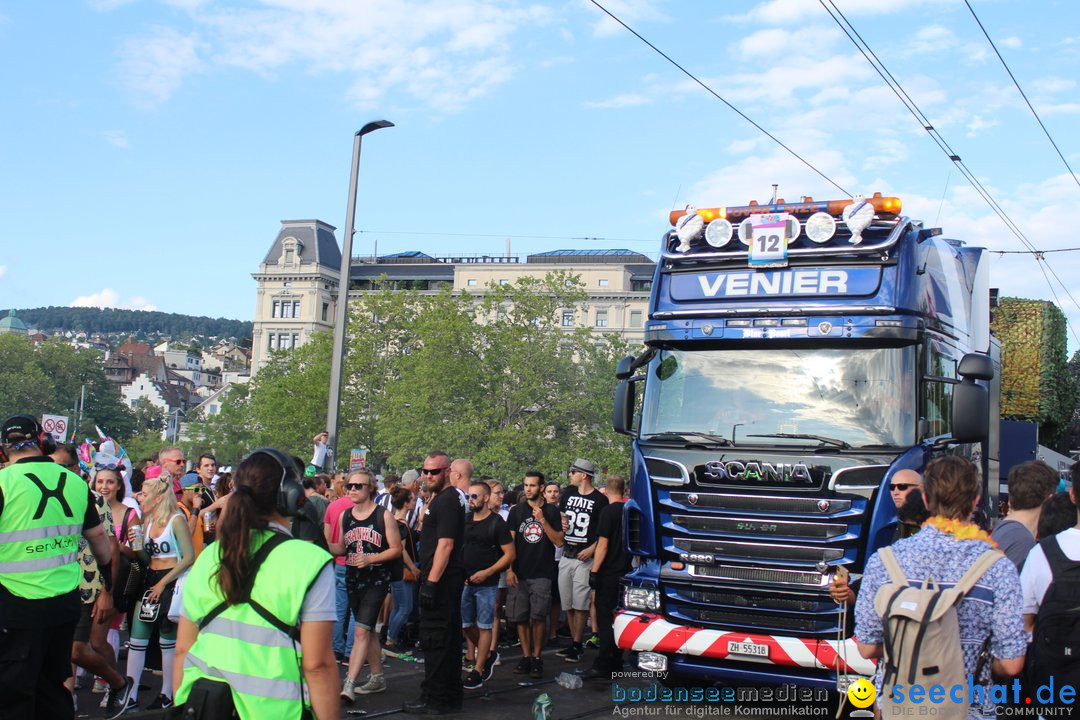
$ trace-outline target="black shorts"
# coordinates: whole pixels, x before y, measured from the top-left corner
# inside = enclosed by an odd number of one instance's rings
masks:
[[[367,585],[360,588],[348,590],[349,603],[356,625],[372,631],[375,626],[389,587],[387,584],[377,583]]]
[[[94,603],[83,603],[81,607],[81,615],[75,627],[73,642],[79,642],[86,643],[89,641],[93,620],[92,615]]]

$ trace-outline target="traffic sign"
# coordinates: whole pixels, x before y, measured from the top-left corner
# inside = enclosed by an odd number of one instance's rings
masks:
[[[63,442],[66,438],[67,431],[69,426],[69,420],[68,416],[52,415],[47,414],[42,416],[42,427],[45,432],[50,434],[58,441]]]

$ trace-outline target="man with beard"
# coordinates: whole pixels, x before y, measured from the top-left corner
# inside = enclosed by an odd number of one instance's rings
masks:
[[[419,591],[420,615],[420,642],[425,658],[425,673],[419,700],[404,704],[404,712],[438,715],[459,711],[462,705],[463,690],[460,672],[460,650],[463,639],[461,623],[461,597],[464,584],[463,549],[465,509],[461,496],[449,481],[450,458],[444,451],[431,451],[425,459],[421,476],[432,497],[425,509],[420,538],[421,587]]]

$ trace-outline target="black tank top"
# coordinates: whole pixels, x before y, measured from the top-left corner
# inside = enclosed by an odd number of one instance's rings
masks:
[[[353,566],[350,562],[362,554],[370,555],[380,553],[387,549],[388,545],[385,533],[384,508],[376,505],[373,511],[360,521],[355,518],[352,509],[346,510],[343,515],[342,522],[343,541],[345,545],[346,571],[346,578],[350,587],[364,586],[372,584],[389,582],[390,569],[386,563],[360,568]]]

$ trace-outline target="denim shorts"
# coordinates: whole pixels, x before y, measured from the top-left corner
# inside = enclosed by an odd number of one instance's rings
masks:
[[[491,629],[494,623],[497,586],[478,586],[466,585],[462,591],[461,606],[462,627],[476,626],[481,629]]]

